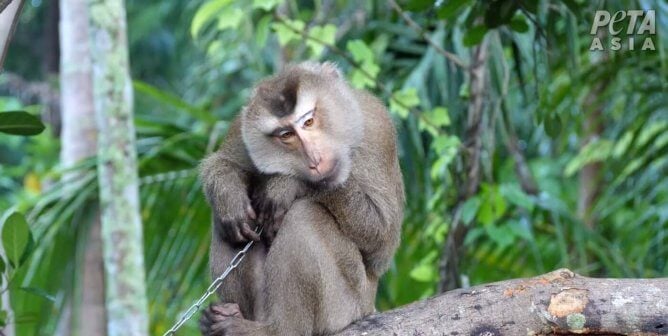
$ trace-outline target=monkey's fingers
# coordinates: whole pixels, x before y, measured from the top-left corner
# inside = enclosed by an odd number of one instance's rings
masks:
[[[199,326],[200,330],[203,335],[207,335],[210,333],[211,327],[216,321],[213,319],[212,312],[210,306],[209,307],[202,310],[202,313],[199,320]]]
[[[263,236],[269,245],[271,245],[277,234],[279,226],[276,222],[272,220],[265,228],[263,231]]]
[[[210,305],[209,309],[214,313],[219,315],[223,317],[233,317],[244,318],[237,303],[219,303]],[[222,320],[221,318],[217,320]]]
[[[235,225],[229,230],[231,231],[229,235],[230,236],[233,243],[242,243],[246,241],[247,241],[246,237],[243,235],[241,226]]]
[[[260,237],[255,231],[251,229],[248,223],[242,223],[240,228],[241,230],[241,234],[247,239],[255,241],[259,241]]]
[[[251,219],[255,220],[257,217],[257,216],[251,204],[249,203],[248,203],[245,208],[245,212],[247,216]]]
[[[242,235],[240,225],[237,221],[226,221],[221,223],[219,227],[220,231],[221,239],[227,242],[229,242],[234,244],[246,242],[248,240]]]

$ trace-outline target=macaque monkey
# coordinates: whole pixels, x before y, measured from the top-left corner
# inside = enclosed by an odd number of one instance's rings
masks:
[[[222,147],[201,163],[201,178],[206,197],[213,210],[213,228],[210,261],[213,278],[220,275],[243,244],[250,240],[257,241],[241,264],[224,281],[219,292],[222,302],[213,304],[203,311],[199,326],[204,335],[322,335],[341,330],[355,320],[373,312],[378,280],[388,268],[399,241],[404,202],[403,183],[397,156],[396,133],[387,110],[379,100],[367,92],[351,88],[334,63],[306,63],[291,66],[258,84],[252,93],[249,103],[231,125]],[[262,236],[255,232],[256,225],[263,225]]]

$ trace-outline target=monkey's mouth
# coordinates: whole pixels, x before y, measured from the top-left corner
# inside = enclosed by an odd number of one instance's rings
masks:
[[[314,186],[318,188],[328,189],[337,186],[340,182],[338,181],[340,173],[341,167],[340,161],[336,160],[333,166],[329,171],[329,172],[316,181],[313,181]]]

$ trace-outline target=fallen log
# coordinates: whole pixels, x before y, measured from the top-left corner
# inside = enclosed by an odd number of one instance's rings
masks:
[[[485,336],[518,335],[668,335],[668,278],[656,279],[599,279],[580,276],[567,269],[560,269],[534,278],[516,279],[450,291],[438,296],[389,311],[371,315],[351,325],[336,335],[341,336],[364,335],[459,335]]]

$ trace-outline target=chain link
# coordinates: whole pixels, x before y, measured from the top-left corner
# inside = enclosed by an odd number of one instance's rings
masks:
[[[215,279],[213,281],[209,286],[201,297],[183,313],[181,317],[168,331],[163,334],[163,336],[173,336],[180,327],[199,311],[201,306],[209,297],[215,293],[218,288],[222,285],[223,281],[233,269],[237,267],[245,257],[249,249],[250,249],[254,242],[251,240],[234,256],[223,273]],[[257,233],[261,234],[263,228],[258,228]]]

